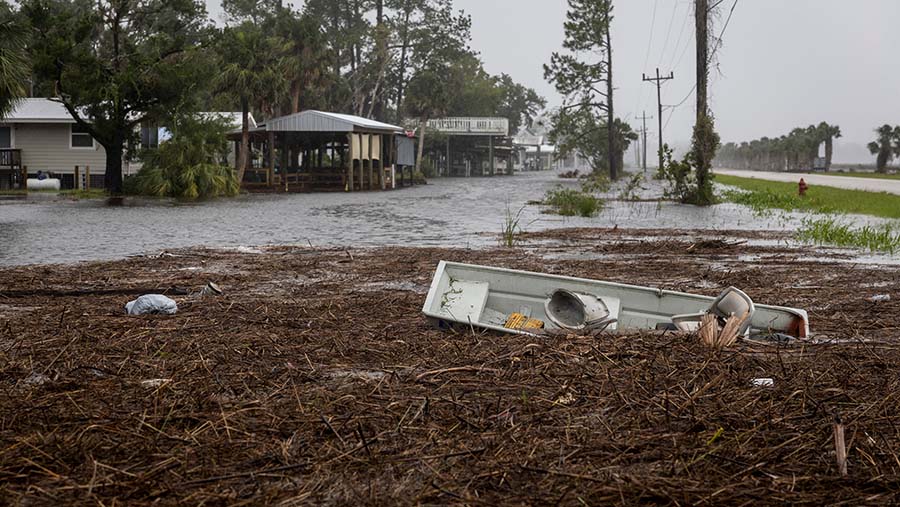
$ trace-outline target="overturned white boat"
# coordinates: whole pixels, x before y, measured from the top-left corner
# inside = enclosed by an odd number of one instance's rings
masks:
[[[438,266],[423,308],[423,313],[442,328],[458,324],[521,334],[535,334],[545,330],[646,329],[673,329],[690,330],[698,328],[702,315],[709,313],[723,320],[733,316],[744,319],[740,334],[759,335],[785,335],[797,338],[809,337],[808,313],[800,309],[755,304],[740,289],[728,288],[718,298],[616,283],[466,264],[441,261]]]

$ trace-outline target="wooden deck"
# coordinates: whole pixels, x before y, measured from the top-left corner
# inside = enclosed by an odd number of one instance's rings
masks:
[[[247,169],[242,187],[247,191],[259,193],[275,192],[341,192],[349,190],[346,171],[338,168],[323,167],[319,168],[314,167],[300,171],[290,171],[286,175],[274,174],[271,182],[268,181],[269,173],[267,168],[255,168]],[[388,168],[384,170],[385,189],[398,189],[414,185],[413,167],[397,168],[394,176],[396,184],[391,180],[391,174]],[[377,172],[373,171],[371,177],[368,170],[354,180],[354,191],[381,189],[381,184]]]

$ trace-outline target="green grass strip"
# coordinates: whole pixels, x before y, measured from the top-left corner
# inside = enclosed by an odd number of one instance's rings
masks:
[[[777,209],[788,211],[802,211],[822,213],[843,213],[869,215],[886,218],[900,218],[900,195],[881,192],[842,189],[819,185],[811,185],[805,197],[798,196],[798,183],[780,182],[716,174],[715,182],[740,188],[742,191],[729,190],[722,193],[722,197],[726,200],[751,207],[756,212]]]
[[[893,255],[900,250],[900,228],[889,223],[878,226],[866,226],[859,228],[855,228],[850,224],[839,222],[836,218],[827,217],[814,219],[807,218],[803,220],[803,225],[798,233],[798,239],[810,243],[862,248],[875,252],[887,252]]]

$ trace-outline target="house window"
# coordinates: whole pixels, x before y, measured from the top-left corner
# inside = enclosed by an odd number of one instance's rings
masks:
[[[158,148],[159,144],[159,129],[155,126],[149,126],[145,125],[141,127],[141,147],[145,149],[151,149]]]
[[[8,148],[12,148],[12,128],[9,126],[0,126],[0,149]]]
[[[94,141],[90,134],[82,126],[75,124],[71,124],[70,148],[94,148]]]

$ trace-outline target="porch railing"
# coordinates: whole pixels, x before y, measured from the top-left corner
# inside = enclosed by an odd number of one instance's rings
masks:
[[[505,118],[452,117],[448,118],[434,119],[428,121],[428,128],[448,134],[487,135],[507,136],[509,131],[509,121]]]
[[[17,169],[21,168],[21,149],[4,149],[6,148],[0,150],[0,168],[13,169]]]

